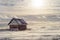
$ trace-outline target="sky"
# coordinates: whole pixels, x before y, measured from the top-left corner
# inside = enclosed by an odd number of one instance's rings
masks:
[[[5,14],[18,15],[34,15],[47,14],[55,14],[56,12],[56,14],[60,13],[60,0],[0,0],[0,14]]]

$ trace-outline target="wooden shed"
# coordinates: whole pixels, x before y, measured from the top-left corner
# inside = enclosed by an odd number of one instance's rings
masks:
[[[9,23],[8,23],[10,30],[26,30],[27,28],[27,23],[22,19],[14,18],[13,17]]]

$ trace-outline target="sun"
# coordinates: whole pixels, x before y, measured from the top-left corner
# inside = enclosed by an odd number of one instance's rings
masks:
[[[37,8],[39,8],[40,6],[40,8],[44,6],[45,5],[43,0],[32,0],[32,7]]]

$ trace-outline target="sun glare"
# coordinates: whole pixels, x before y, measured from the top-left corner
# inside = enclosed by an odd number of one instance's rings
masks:
[[[44,1],[42,0],[32,0],[32,7],[39,8],[40,8],[44,6]]]

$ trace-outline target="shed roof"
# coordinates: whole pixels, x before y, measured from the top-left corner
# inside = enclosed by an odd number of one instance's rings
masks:
[[[16,24],[19,25],[26,25],[27,24],[23,19],[13,18],[12,19],[8,24],[9,26],[14,20]],[[12,25],[14,25],[13,23]]]

